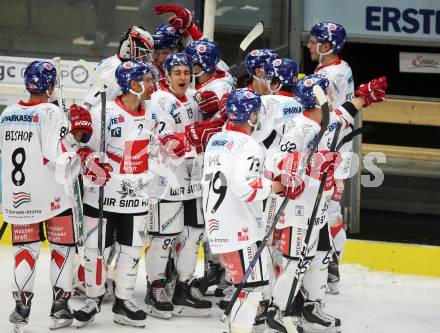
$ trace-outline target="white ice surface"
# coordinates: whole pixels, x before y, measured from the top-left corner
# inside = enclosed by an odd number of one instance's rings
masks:
[[[326,295],[326,311],[342,318],[343,333],[440,333],[440,279],[375,272],[369,271],[359,266],[349,265],[342,265],[341,270],[342,280],[340,284],[341,294],[336,296]],[[48,326],[51,301],[51,292],[49,278],[49,253],[47,249],[43,249],[37,267],[37,272],[35,288],[35,295],[32,307],[30,322],[27,326],[25,332],[32,333],[49,332]],[[212,318],[189,318],[175,317],[170,320],[162,320],[148,317],[146,331],[150,333],[167,333],[171,332],[198,333],[219,333],[227,330],[225,325],[219,321],[221,311],[216,307]],[[0,298],[2,313],[0,317],[0,332],[13,332],[8,319],[13,303],[10,288],[13,264],[11,247],[0,246],[1,269],[0,280]],[[111,304],[104,304],[93,325],[80,329],[85,332],[134,332],[138,333],[145,330],[120,326],[113,323],[113,315],[111,311]],[[145,295],[144,268],[143,259],[141,265],[134,297],[141,306]],[[75,328],[71,327],[59,330],[59,332],[81,332]],[[77,300],[73,300],[70,305],[74,308],[78,308],[81,303]]]

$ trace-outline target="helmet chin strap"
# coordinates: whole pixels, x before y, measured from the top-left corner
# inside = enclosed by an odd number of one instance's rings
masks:
[[[45,92],[48,97],[49,102],[54,102],[56,99],[56,94],[54,93],[50,94],[49,91],[50,90],[46,90]]]
[[[316,51],[319,56],[319,62],[321,66],[322,64],[322,58],[325,54],[326,55],[333,53],[333,50],[331,49],[328,51],[324,53],[323,53],[319,51],[320,47],[323,44],[318,42],[316,45]]]
[[[129,89],[129,92],[137,96],[138,100],[141,100],[141,97],[144,92],[145,92],[145,88],[143,84],[141,82],[140,84],[142,88],[142,91],[138,93],[131,89]]]
[[[164,74],[166,75],[166,79],[168,87],[169,90],[175,94],[177,94],[177,92],[173,89],[170,76],[169,77],[168,73]]]
[[[282,84],[280,83],[277,89],[273,90],[271,88],[271,80],[265,80],[266,85],[269,91],[272,95],[278,92],[282,88]]]
[[[201,71],[200,73],[196,74],[192,74],[193,79],[194,78],[199,77],[205,73],[205,71]]]

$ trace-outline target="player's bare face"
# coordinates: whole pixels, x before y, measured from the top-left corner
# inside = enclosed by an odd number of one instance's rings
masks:
[[[317,44],[318,42],[316,38],[311,36],[307,44],[307,47],[309,50],[311,58],[314,61],[319,61],[319,55],[317,52]]]
[[[170,48],[166,48],[162,49],[156,49],[154,52],[154,56],[160,66],[162,66],[166,58],[172,51],[172,49]]]
[[[171,69],[170,78],[171,84],[171,88],[175,91],[176,95],[180,97],[184,95],[186,91],[189,86],[191,78],[191,73],[189,67],[186,65],[178,65],[180,66],[175,66]]]
[[[266,95],[270,93],[269,88],[267,83],[268,78],[265,74],[263,70],[259,68],[257,68],[254,76],[252,85],[256,92],[261,95]]]
[[[147,99],[146,100],[150,99],[151,95],[154,91],[153,87],[154,87],[153,79],[152,79],[151,75],[148,74],[144,76],[142,84],[143,84],[145,91],[143,94],[142,98],[143,100]]]

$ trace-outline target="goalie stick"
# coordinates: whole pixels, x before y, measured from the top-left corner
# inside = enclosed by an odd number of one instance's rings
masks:
[[[76,176],[72,184],[72,188],[75,204],[72,208],[73,217],[75,233],[75,236],[77,240],[77,246],[83,247],[84,243],[83,234],[83,224],[84,222],[83,207],[79,177],[80,176]],[[65,113],[68,117],[68,111],[64,97],[63,92],[62,80],[61,71],[61,58],[56,56],[53,60],[55,65],[56,71],[56,87],[58,91],[58,105],[61,111]]]
[[[231,311],[234,304],[256,264],[274,229],[290,200],[287,196],[283,201],[275,216],[273,221],[262,240],[253,258],[243,276],[225,310],[221,318],[221,321],[225,322]],[[327,129],[329,121],[329,108],[327,99],[323,91],[319,86],[315,85],[313,88],[316,97],[317,95],[315,90],[319,89],[326,101],[321,104],[322,116],[321,128],[317,136],[313,146],[308,155],[306,162],[300,170],[304,172],[307,166],[310,162],[317,147]],[[270,218],[272,214],[268,214],[268,218]],[[296,332],[296,327],[295,330],[290,332]]]
[[[81,59],[79,63],[84,66],[91,75],[99,91],[101,99],[101,112],[100,135],[100,162],[103,163],[105,158],[105,132],[106,110],[106,93],[104,85],[101,79],[94,70],[85,60]],[[97,285],[101,285],[103,280],[101,280],[103,265],[103,230],[104,210],[103,206],[104,196],[104,186],[99,186],[99,191],[98,206],[99,210],[98,223],[98,255],[97,262],[96,279]]]

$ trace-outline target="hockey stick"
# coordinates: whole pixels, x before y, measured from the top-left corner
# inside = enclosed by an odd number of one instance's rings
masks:
[[[0,229],[0,240],[1,240],[8,225],[9,224],[5,221],[3,221],[2,227]]]
[[[348,134],[344,137],[342,139],[338,144],[336,147],[336,151],[339,151],[342,146],[346,143],[351,141],[352,140],[358,135],[369,133],[373,131],[374,130],[374,126],[372,125],[365,125],[367,126],[360,127],[354,130]]]
[[[101,113],[100,136],[100,162],[103,163],[105,158],[105,132],[106,110],[106,93],[104,85],[101,79],[91,67],[85,60],[82,59],[78,62],[85,67],[91,75],[100,93],[101,101]],[[99,209],[98,224],[98,252],[99,250],[97,261],[96,281],[97,285],[101,285],[103,280],[101,280],[103,265],[103,239],[104,203],[104,186],[99,186],[99,192],[98,205]]]
[[[79,176],[77,176],[73,182],[72,187],[75,203],[72,208],[74,228],[77,239],[77,245],[82,248],[84,244],[83,235],[83,222],[84,224],[83,206],[80,187]],[[63,92],[62,80],[61,71],[61,57],[56,57],[52,59],[54,60],[57,75],[56,80],[56,86],[58,90],[58,104],[61,111],[68,115],[68,111],[64,97]]]
[[[272,224],[267,231],[260,244],[255,254],[236,289],[223,314],[221,318],[221,321],[225,322],[230,313],[235,302],[239,294],[243,288],[248,278],[253,270],[256,263],[259,259],[263,250],[267,244],[270,237],[286,207],[290,200],[287,196],[283,201],[281,205],[276,214]],[[329,108],[327,99],[323,91],[319,86],[315,85],[313,91],[315,92],[315,96],[317,96],[317,91],[315,91],[315,87],[319,88],[319,89],[324,96],[325,102],[321,105],[322,113],[322,117],[321,128],[319,132],[316,137],[314,144],[308,155],[306,162],[300,170],[304,171],[311,160],[314,152],[317,148],[327,128],[329,121]]]
[[[231,74],[235,77],[239,76],[242,56],[243,54],[252,42],[256,40],[257,38],[263,34],[264,30],[264,28],[263,21],[258,21],[254,27],[252,29],[245,37],[241,42],[239,46],[238,57],[237,63],[235,67],[232,67]]]
[[[289,296],[287,300],[287,304],[284,313],[291,313],[292,302],[293,300],[294,294],[299,282],[300,269],[304,266],[304,261],[307,256],[310,239],[318,210],[327,177],[327,171],[322,176],[321,182],[319,185],[318,193],[316,197],[312,212],[312,216],[310,217],[305,238],[303,244],[298,264],[296,268],[295,274],[292,285],[290,289]],[[336,128],[330,148],[331,153],[335,151],[338,140],[339,133],[341,130],[342,123],[338,122]],[[322,91],[318,92],[313,89],[318,100],[321,105],[322,109],[326,103],[323,103],[324,100],[327,101],[327,97],[321,95]],[[314,86],[314,88],[318,86]]]

